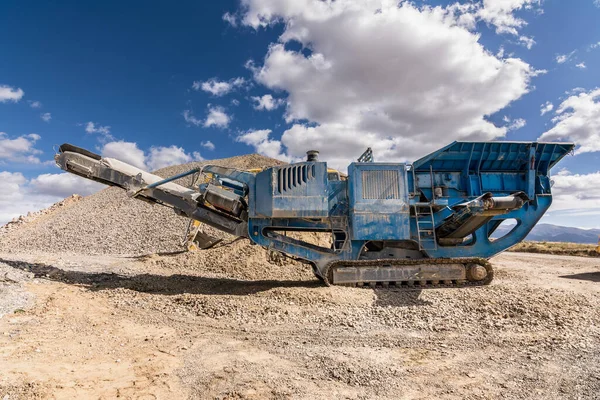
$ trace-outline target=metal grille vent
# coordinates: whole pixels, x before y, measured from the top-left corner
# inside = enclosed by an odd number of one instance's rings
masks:
[[[398,170],[362,170],[362,193],[363,199],[400,199],[400,178]]]
[[[295,166],[282,167],[278,170],[277,187],[279,193],[281,193],[300,187],[308,181],[313,179],[315,175],[315,165],[293,165]]]

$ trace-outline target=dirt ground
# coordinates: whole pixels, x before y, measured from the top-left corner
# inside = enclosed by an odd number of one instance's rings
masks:
[[[509,252],[493,259],[497,275],[492,285],[480,288],[405,290],[322,287],[305,268],[290,280],[239,280],[200,268],[186,271],[167,261],[172,255],[133,258],[100,256],[10,254],[0,254],[0,321],[0,400],[72,398],[177,399],[181,398],[274,399],[390,398],[399,399],[526,399],[600,398],[600,263],[598,259]]]

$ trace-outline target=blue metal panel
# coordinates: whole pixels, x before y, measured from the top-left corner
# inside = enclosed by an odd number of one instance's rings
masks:
[[[454,171],[463,169],[467,172],[472,171],[476,173],[487,171],[523,171],[528,169],[532,161],[529,152],[530,147],[534,149],[533,168],[541,174],[546,174],[548,170],[574,148],[574,143],[550,143],[497,141],[499,142],[455,142],[414,162],[413,167],[418,171],[429,171],[430,167],[435,171]]]
[[[286,218],[294,217],[313,218],[328,217],[329,211],[327,169],[326,162],[307,162],[269,168],[256,175],[255,200],[255,208],[250,212],[250,217],[263,217]]]
[[[405,164],[378,163],[353,163],[348,167],[349,177],[349,188],[350,217],[352,230],[351,237],[355,240],[399,240],[408,239],[410,235],[409,210],[406,169]]]

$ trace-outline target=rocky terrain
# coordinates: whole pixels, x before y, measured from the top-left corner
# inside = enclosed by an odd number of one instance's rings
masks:
[[[337,398],[360,399],[382,398],[397,399],[594,399],[600,392],[600,271],[599,259],[538,254],[506,253],[491,260],[496,269],[495,281],[487,287],[455,289],[370,289],[321,286],[305,264],[282,258],[248,242],[227,237],[212,249],[190,253],[180,251],[187,221],[175,215],[171,210],[128,199],[121,190],[108,189],[44,212],[0,232],[0,399],[109,398],[144,399],[200,398],[219,399],[328,399]],[[217,162],[245,168],[266,166],[274,160],[254,155]],[[167,175],[182,171],[189,165],[159,171]]]

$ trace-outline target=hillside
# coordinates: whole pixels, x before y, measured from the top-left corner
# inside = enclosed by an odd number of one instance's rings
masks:
[[[541,223],[535,226],[525,240],[529,241],[550,242],[559,242],[585,244],[594,244],[598,243],[600,233],[600,229],[589,229],[589,230],[578,228],[561,226]],[[494,234],[493,237],[500,237],[509,232],[513,228],[510,226],[500,226]]]

